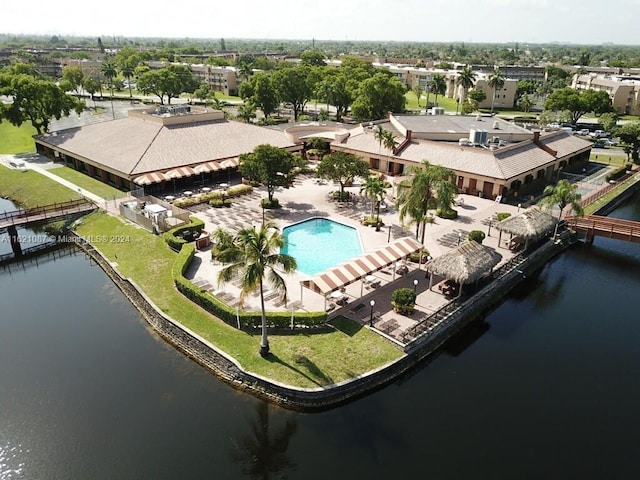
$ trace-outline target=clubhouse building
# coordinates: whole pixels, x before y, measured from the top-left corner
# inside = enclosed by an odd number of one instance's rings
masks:
[[[518,197],[540,189],[543,185],[557,180],[561,171],[579,172],[588,161],[592,143],[573,136],[561,130],[550,132],[532,131],[495,117],[439,115],[392,115],[381,121],[356,126],[343,124],[310,122],[276,127],[263,127],[226,120],[222,111],[191,106],[180,105],[154,107],[130,110],[126,118],[39,135],[34,138],[39,152],[115,187],[126,190],[144,187],[147,192],[162,192],[176,186],[176,181],[186,185],[207,175],[217,175],[237,169],[240,154],[252,152],[258,145],[269,144],[294,153],[303,151],[306,139],[319,136],[329,140],[332,150],[350,152],[366,160],[372,169],[390,176],[402,178],[410,173],[411,167],[426,161],[452,169],[456,173],[455,183],[461,192],[492,198]],[[398,145],[393,149],[385,149],[374,134],[375,123],[394,133]]]

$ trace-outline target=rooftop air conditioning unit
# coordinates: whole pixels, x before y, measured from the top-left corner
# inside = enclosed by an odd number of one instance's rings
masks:
[[[469,141],[474,144],[485,145],[488,139],[488,132],[485,130],[475,129],[471,129],[469,135]]]
[[[444,115],[445,111],[443,107],[434,107],[431,109],[432,115]]]

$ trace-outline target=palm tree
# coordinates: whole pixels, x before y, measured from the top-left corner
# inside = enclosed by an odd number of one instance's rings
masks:
[[[417,84],[413,86],[412,91],[415,95],[417,99],[417,103],[419,109],[420,107],[420,100],[422,92],[422,89],[419,84]],[[427,108],[428,106],[428,95],[427,97]]]
[[[435,104],[437,107],[438,101],[437,103],[438,95],[444,95],[446,92],[446,78],[441,74],[434,74],[431,79],[429,86],[429,91],[435,94],[436,98],[435,99]]]
[[[286,303],[287,295],[286,283],[279,270],[285,273],[293,272],[297,267],[296,259],[286,254],[281,254],[280,250],[284,243],[284,238],[273,222],[265,222],[258,228],[252,226],[241,229],[235,236],[232,243],[227,247],[218,252],[217,257],[221,262],[227,264],[219,273],[218,282],[223,284],[237,277],[241,280],[240,303],[251,292],[259,291],[262,317],[262,333],[260,347],[260,355],[264,357],[269,353],[269,344],[267,336],[267,328],[264,298],[264,286],[265,276],[272,289],[279,294],[281,299]]]
[[[458,84],[463,90],[463,96],[459,98],[458,104],[463,103],[466,99],[467,94],[468,90],[475,86],[476,73],[472,71],[471,66],[467,65],[459,72],[458,77]]]
[[[256,109],[255,105],[249,102],[243,104],[238,107],[238,116],[246,123],[251,123],[251,119],[256,117]]]
[[[131,78],[133,77],[135,72],[135,68],[129,63],[127,63],[122,66],[121,71],[123,75],[127,80],[128,88],[130,96],[130,103],[133,103],[132,94],[131,82]]]
[[[382,146],[382,145],[386,131],[382,126],[378,125],[373,130],[374,134],[374,138],[379,142],[379,153]]]
[[[364,193],[371,201],[371,218],[374,214],[374,207],[377,207],[376,223],[379,222],[379,213],[380,203],[384,198],[386,192],[387,184],[380,176],[368,176],[360,189],[360,194]]]
[[[442,166],[434,165],[425,160],[420,167],[414,167],[412,178],[400,184],[400,191],[396,203],[401,223],[407,216],[417,223],[416,238],[421,224],[422,232],[421,240],[424,244],[426,220],[430,208],[440,206],[441,210],[450,208],[453,197],[452,191],[455,187],[450,180],[456,173]],[[437,198],[438,192],[441,196]]]
[[[115,65],[110,62],[104,62],[101,66],[101,71],[104,76],[108,79],[110,88],[110,98],[113,118],[115,119],[115,114],[113,104],[113,78],[117,75],[117,71]]]
[[[387,161],[387,170],[389,170],[390,159],[391,155],[394,151],[395,147],[397,146],[397,142],[394,134],[390,131],[386,131],[383,135],[382,142],[383,146],[389,150]]]
[[[504,86],[505,79],[502,73],[499,69],[495,69],[490,77],[488,82],[488,86],[493,90],[492,102],[491,107],[491,113],[493,113],[496,94],[496,91]]]
[[[558,219],[562,217],[563,211],[566,206],[570,205],[573,212],[579,216],[583,215],[583,209],[580,203],[581,195],[578,191],[578,186],[565,179],[561,179],[554,185],[548,185],[545,189],[543,193],[544,196],[540,203],[552,208],[558,205],[559,209]]]

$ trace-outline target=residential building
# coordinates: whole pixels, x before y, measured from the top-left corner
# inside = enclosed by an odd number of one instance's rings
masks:
[[[574,74],[571,87],[580,90],[585,90],[589,89],[607,92],[617,113],[622,114],[640,115],[640,109],[639,105],[640,99],[640,76],[622,75],[605,75],[593,73],[586,74]]]

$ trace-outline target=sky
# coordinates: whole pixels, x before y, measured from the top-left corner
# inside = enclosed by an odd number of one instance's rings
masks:
[[[32,0],[25,4],[16,1],[6,2],[0,11],[0,33],[57,35],[61,36],[198,38],[309,39],[327,40],[498,43],[543,43],[554,42],[595,45],[605,43],[639,45],[640,0],[454,0],[244,0],[225,2],[198,0],[170,3],[160,0],[109,1],[96,3],[76,0]]]

